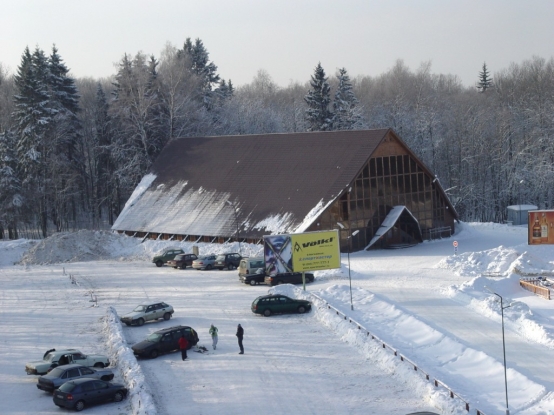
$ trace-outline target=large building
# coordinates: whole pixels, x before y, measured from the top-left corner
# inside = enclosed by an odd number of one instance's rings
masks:
[[[345,131],[183,138],[172,141],[164,149],[146,176],[137,187],[113,226],[114,230],[139,237],[212,242],[235,240],[252,243],[261,242],[264,235],[340,229],[341,251],[408,246],[440,234],[453,232],[457,213],[434,175],[391,129]]]

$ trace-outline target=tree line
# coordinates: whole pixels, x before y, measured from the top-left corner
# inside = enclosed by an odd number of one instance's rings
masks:
[[[506,218],[506,206],[514,204],[534,204],[542,208],[551,207],[553,199],[554,60],[537,57],[495,72],[493,79],[486,65],[476,75],[476,84],[465,88],[457,76],[432,73],[429,61],[413,72],[400,60],[387,72],[375,77],[361,76],[351,79],[345,68],[339,68],[333,76],[327,76],[321,64],[317,64],[309,81],[281,87],[275,84],[268,72],[261,69],[250,83],[235,88],[231,81],[222,78],[202,41],[188,38],[180,48],[168,44],[158,58],[140,53],[123,55],[113,76],[106,79],[72,78],[56,46],[48,56],[37,46],[34,51],[25,48],[16,74],[10,74],[0,65],[0,238],[45,237],[53,232],[83,228],[102,229],[110,227],[138,183],[167,143],[178,137],[252,134],[380,128],[393,128],[419,157],[433,171],[451,199],[463,221],[501,221]]]

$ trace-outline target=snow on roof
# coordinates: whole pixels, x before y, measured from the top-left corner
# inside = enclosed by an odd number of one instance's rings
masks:
[[[522,205],[513,205],[507,206],[507,209],[511,210],[522,211],[526,210],[524,211],[534,210],[538,209],[538,207],[534,205],[529,205],[526,204]]]
[[[414,222],[420,224],[417,220],[409,210],[404,206],[395,206],[391,210],[386,217],[370,242],[365,248],[366,250],[370,248],[380,237],[384,235],[393,227],[400,217],[403,212],[405,211],[413,218]]]

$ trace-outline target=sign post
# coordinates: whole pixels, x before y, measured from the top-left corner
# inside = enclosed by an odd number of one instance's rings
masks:
[[[457,255],[458,243],[459,242],[455,241],[453,243],[454,251],[454,255]]]

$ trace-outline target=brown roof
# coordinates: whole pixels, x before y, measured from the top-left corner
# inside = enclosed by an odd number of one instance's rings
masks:
[[[138,188],[115,223],[113,229],[191,235],[232,236],[236,234],[235,210],[224,201],[228,200],[237,206],[241,237],[259,237],[267,233],[290,232],[297,230],[309,213],[317,206],[325,206],[336,198],[352,180],[389,130],[319,132],[209,137],[191,137],[174,140],[167,145],[154,163],[151,172],[155,177],[146,190]],[[143,186],[149,184],[143,180]]]
[[[355,177],[390,129],[322,132],[183,138],[172,141],[163,150],[152,167],[151,174],[145,177],[114,224],[112,229],[188,235],[236,236],[235,210],[227,201],[236,206],[241,237],[257,238],[267,234],[301,232],[307,228],[322,209],[337,198]]]

